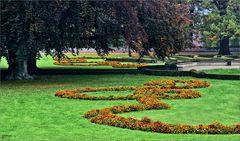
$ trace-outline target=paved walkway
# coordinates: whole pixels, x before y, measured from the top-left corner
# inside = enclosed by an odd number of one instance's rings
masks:
[[[189,71],[193,69],[198,71],[201,70],[217,69],[240,69],[240,66],[192,66],[190,67],[184,67],[180,70],[185,71]]]
[[[179,71],[189,71],[193,69],[198,71],[201,70],[218,69],[240,69],[240,61],[238,60],[236,60],[234,61],[229,62],[231,63],[227,62],[190,62],[178,63],[177,66]]]

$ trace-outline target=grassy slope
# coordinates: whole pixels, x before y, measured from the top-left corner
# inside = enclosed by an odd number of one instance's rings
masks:
[[[235,74],[240,75],[240,69],[214,69],[212,70],[204,70],[203,72],[211,74]]]
[[[106,86],[129,85],[140,85],[144,82],[149,80],[164,79],[177,79],[177,77],[164,77],[141,75],[103,75],[99,76],[91,75],[84,75],[80,76],[42,76],[33,81],[24,83],[17,81],[2,81],[0,89],[0,141],[2,136],[5,135],[4,138],[17,141],[22,140],[45,140],[49,141],[64,140],[79,140],[83,141],[88,140],[106,141],[121,140],[175,140],[194,141],[203,140],[222,141],[239,140],[240,135],[220,135],[168,134],[163,134],[131,130],[90,123],[88,120],[82,117],[83,113],[89,110],[97,108],[109,107],[115,105],[131,103],[136,103],[136,101],[102,101],[80,100],[63,99],[54,97],[54,92],[61,89],[72,89],[90,86],[95,87]],[[211,83],[211,87],[197,90],[203,92],[203,97],[197,99],[185,100],[167,100],[168,103],[172,105],[172,109],[168,110],[158,110],[135,112],[123,114],[125,116],[133,116],[139,118],[146,116],[153,118],[155,120],[159,120],[171,123],[204,124],[210,123],[218,121],[228,125],[239,123],[240,104],[239,99],[240,95],[239,90],[240,81],[206,80]],[[112,92],[112,94],[117,94],[117,92]],[[104,93],[94,93],[97,95]],[[180,79],[189,79],[181,77]],[[122,95],[127,93],[121,92]]]

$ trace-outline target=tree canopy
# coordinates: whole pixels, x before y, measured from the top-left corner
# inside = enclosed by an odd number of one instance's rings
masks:
[[[7,0],[1,2],[1,53],[1,57],[6,55],[9,65],[10,79],[31,79],[27,71],[27,61],[41,56],[39,51],[43,51],[47,54],[59,57],[64,57],[63,51],[69,51],[75,53],[76,50],[83,48],[93,48],[97,51],[99,55],[103,55],[112,50],[109,46],[110,43],[117,47],[121,44],[119,39],[124,38],[128,46],[139,53],[154,50],[159,58],[172,55],[188,45],[188,27],[191,21],[189,20],[188,13],[189,13],[188,6],[184,3],[180,5],[176,0],[145,1],[141,0],[130,1],[126,0],[120,1],[80,1],[76,0],[66,1],[59,0],[47,1],[15,1]]]
[[[196,34],[200,34],[202,37],[202,41],[204,42],[204,46],[217,46],[218,42],[220,45],[220,49],[219,54],[225,55],[229,55],[230,54],[229,47],[229,39],[233,37],[240,37],[240,1],[238,0],[211,0],[207,1],[201,0],[192,0],[191,3],[195,5],[196,17],[200,17],[195,22],[195,28]]]

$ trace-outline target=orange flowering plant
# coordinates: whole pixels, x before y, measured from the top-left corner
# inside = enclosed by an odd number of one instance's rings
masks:
[[[89,111],[84,114],[84,117],[88,119],[94,123],[130,129],[163,133],[180,134],[186,134],[190,133],[195,134],[240,134],[240,124],[229,126],[223,125],[219,123],[215,123],[207,125],[195,125],[175,124],[171,124],[165,123],[158,121],[152,121],[150,118],[146,117],[140,120],[133,118],[128,118],[117,115],[120,113],[136,111],[150,110],[155,109],[169,109],[170,105],[160,100],[163,99],[188,99],[197,98],[201,97],[201,93],[197,91],[190,89],[195,88],[203,88],[211,86],[208,82],[199,80],[156,80],[147,82],[142,86],[120,86],[110,87],[92,88],[88,88],[72,90],[68,90],[56,91],[55,96],[66,98],[76,99],[91,100],[135,100],[139,102],[139,104],[128,104],[115,106],[107,108],[98,109],[94,109]],[[125,96],[118,95],[106,96],[92,96],[85,94],[86,92],[107,91],[127,91],[132,89],[133,93]],[[183,85],[176,85],[180,83]]]
[[[80,61],[76,62],[70,61],[72,62],[65,61],[61,61],[63,62],[54,62],[54,65],[58,65],[71,66],[111,66],[115,68],[135,68],[139,67],[148,66],[148,64],[141,64],[131,63],[123,64],[119,62],[115,61],[106,61],[92,62],[88,62],[82,61],[82,62]],[[91,64],[80,64],[82,63],[93,63]]]
[[[133,63],[129,63],[123,64],[121,62],[117,61],[87,61],[86,59],[80,58],[64,58],[58,59],[60,58],[55,58],[54,60],[58,61],[53,63],[55,65],[73,66],[111,66],[115,68],[135,68],[139,67],[148,66],[148,64]],[[82,63],[91,63],[89,64],[80,64]]]

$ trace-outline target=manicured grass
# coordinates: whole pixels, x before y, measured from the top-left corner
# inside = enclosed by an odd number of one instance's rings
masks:
[[[4,58],[0,58],[0,69],[7,69],[8,67],[7,60]]]
[[[37,60],[37,67],[41,69],[112,69],[112,67],[110,66],[68,66],[56,65],[52,64],[56,61],[50,56],[44,56],[39,60]],[[103,61],[103,59],[88,59],[91,61]]]
[[[111,141],[140,140],[144,141],[149,140],[161,140],[165,141],[174,140],[190,141],[201,140],[222,141],[239,140],[240,135],[206,135],[184,134],[165,134],[146,132],[119,128],[102,125],[94,124],[82,117],[85,112],[89,110],[123,104],[138,103],[133,100],[104,101],[63,99],[54,96],[55,91],[63,89],[73,89],[85,87],[117,86],[142,85],[145,81],[161,79],[196,79],[188,77],[165,77],[141,75],[102,75],[60,76],[56,75],[54,76],[36,76],[36,80],[30,81],[2,81],[0,89],[0,139],[19,141],[19,140],[30,141],[39,140],[50,141],[65,140],[69,141],[78,140],[85,141],[92,140],[103,141],[101,140]],[[202,92],[203,96],[197,99],[181,100],[164,100],[173,107],[168,110],[159,110],[141,111],[122,114],[127,117],[132,116],[138,118],[147,116],[155,120],[159,120],[170,123],[203,124],[208,124],[217,121],[227,125],[238,124],[240,118],[239,87],[240,81],[216,80],[204,79],[212,84],[210,87],[196,90]],[[99,92],[90,94],[95,95],[108,95],[119,94],[124,95],[132,92]]]
[[[207,70],[203,70],[203,72],[211,74],[223,74],[236,75],[240,75],[240,68],[238,69],[217,69]]]
[[[41,69],[124,69],[122,68],[114,68],[111,66],[68,66],[56,65],[52,64],[56,61],[50,56],[48,56],[42,55],[42,59],[41,57],[38,61],[37,59],[37,67]],[[123,57],[126,58],[130,58],[127,53],[110,53],[106,58],[119,58]],[[71,54],[67,54],[68,57],[100,57],[95,53],[80,53],[79,55],[75,56],[74,56]],[[0,62],[0,69],[7,69],[8,67],[8,66],[7,62],[5,58],[2,58]],[[89,61],[104,61],[104,59],[86,59]],[[155,64],[148,64],[151,65],[162,65],[163,63],[162,61],[161,63]],[[137,69],[135,68],[124,68],[127,69]],[[136,54],[132,54],[135,55],[136,57]],[[85,62],[84,64],[86,64]]]

